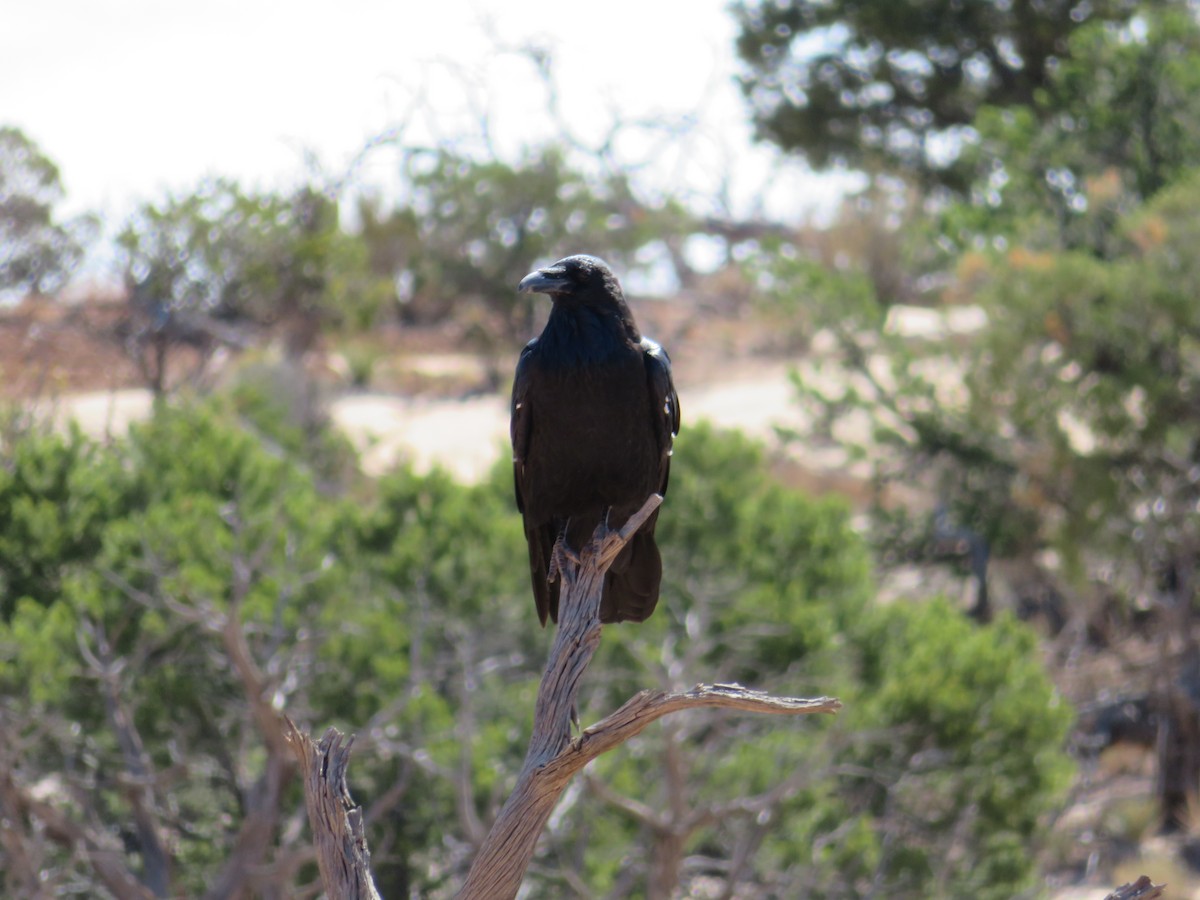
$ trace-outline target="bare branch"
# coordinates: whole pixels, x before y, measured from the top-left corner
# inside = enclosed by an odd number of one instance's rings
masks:
[[[585,775],[585,783],[590,792],[603,802],[626,814],[636,822],[651,829],[663,829],[668,826],[664,817],[649,805],[618,793],[600,779]]]
[[[370,856],[364,833],[362,810],[353,804],[346,782],[346,773],[353,739],[343,742],[344,736],[335,729],[328,729],[319,744],[314,745],[310,737],[299,730],[291,720],[286,719],[287,739],[303,773],[306,803],[323,883],[330,900],[380,900],[370,872]]]
[[[107,719],[120,747],[128,775],[127,794],[132,809],[144,871],[143,880],[154,896],[166,897],[170,888],[170,855],[162,838],[164,830],[158,815],[158,800],[154,790],[156,778],[153,762],[146,750],[132,714],[123,697],[121,673],[125,668],[125,660],[114,659],[103,623],[84,621],[77,635],[77,641],[83,658],[101,686]],[[94,653],[87,639],[89,635],[97,646]]]
[[[205,898],[249,897],[250,884],[260,877],[264,863],[271,850],[280,816],[283,791],[293,772],[285,718],[272,702],[270,680],[263,673],[254,657],[242,621],[242,604],[260,573],[269,545],[265,540],[250,556],[236,554],[232,560],[233,583],[227,610],[223,613],[209,612],[205,626],[220,636],[229,663],[237,675],[266,753],[262,774],[245,793],[246,816],[238,831],[233,852],[205,894]],[[234,505],[225,516],[236,533],[242,531],[243,524]]]
[[[1162,896],[1166,885],[1162,884],[1154,885],[1148,876],[1143,875],[1138,878],[1136,882],[1125,884],[1106,896],[1105,900],[1151,900]]]
[[[779,697],[733,684],[698,685],[687,692],[644,691],[636,695],[618,710],[595,725],[588,728],[571,748],[582,760],[579,767],[641,732],[651,723],[668,714],[688,709],[717,707],[774,715],[799,715],[815,713],[835,713],[843,707],[839,700],[826,697],[811,699]]]
[[[468,841],[475,848],[486,838],[487,824],[480,819],[474,799],[473,762],[470,738],[477,730],[474,700],[475,695],[476,677],[471,662],[475,657],[473,638],[468,632],[455,641],[462,672],[460,703],[456,726],[459,749],[457,764],[453,772],[452,783],[459,820]]]
[[[14,770],[6,769],[0,772],[0,809],[4,809],[5,817],[19,819],[27,816],[38,821],[48,838],[79,855],[91,866],[97,878],[113,895],[132,900],[153,900],[154,896],[126,867],[123,849],[112,834],[95,831],[75,822],[64,812],[48,802],[35,798],[30,791],[17,784]]]
[[[0,856],[6,868],[6,877],[14,891],[33,900],[48,900],[52,895],[52,881],[43,878],[44,842],[24,827],[23,818],[12,805],[8,792],[4,787],[4,782],[0,781]],[[0,780],[10,777],[5,772],[0,772]]]
[[[536,842],[568,781],[593,759],[641,732],[652,722],[672,712],[703,707],[722,707],[762,713],[790,715],[837,711],[842,704],[832,699],[780,698],[732,684],[699,685],[687,692],[644,691],[572,741],[569,727],[582,676],[600,641],[599,609],[605,573],[628,540],[663,500],[654,494],[618,533],[601,524],[577,559],[569,557],[560,563],[560,622],[536,701],[533,733],[525,761],[513,791],[476,856],[458,898],[488,898],[492,900],[515,897],[533,854]]]

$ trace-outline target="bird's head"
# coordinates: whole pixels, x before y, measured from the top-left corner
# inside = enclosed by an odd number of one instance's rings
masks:
[[[620,286],[614,274],[604,261],[594,256],[580,254],[566,257],[546,267],[534,271],[521,280],[518,287],[520,293],[546,293],[556,302],[568,298],[575,301],[609,303],[615,300],[623,305],[624,299]]]

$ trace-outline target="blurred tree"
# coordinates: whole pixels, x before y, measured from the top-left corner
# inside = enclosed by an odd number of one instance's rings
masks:
[[[971,234],[1004,234],[1035,242],[1084,249],[1105,257],[1122,251],[1124,245],[1114,227],[1121,217],[1184,173],[1200,155],[1200,28],[1192,10],[1171,5],[1147,5],[1126,23],[1092,21],[1071,33],[1065,58],[1054,68],[1031,104],[1018,108],[983,107],[974,125],[981,139],[963,157],[977,174],[970,208],[953,210],[947,221],[951,234],[961,225]]]
[[[321,653],[325,665],[354,679],[358,686],[349,692],[335,682],[317,688],[335,721],[362,734],[372,762],[355,766],[367,796],[392,797],[400,784],[408,785],[403,803],[392,803],[378,822],[382,843],[372,836],[372,866],[381,889],[398,896],[451,897],[463,879],[490,820],[521,765],[528,736],[514,711],[531,709],[547,639],[532,617],[526,573],[512,564],[524,545],[519,519],[511,511],[511,484],[497,481],[465,488],[438,471],[420,477],[402,468],[380,480],[371,503],[360,506],[341,528],[338,554],[374,588],[331,603],[326,614],[330,622],[341,622]]]
[[[885,884],[888,896],[966,896],[1002,900],[1035,888],[1039,841],[1070,784],[1073,767],[1063,748],[1075,713],[1054,689],[1042,665],[1036,632],[1006,614],[982,629],[945,601],[917,605],[899,604],[873,610],[853,633],[852,642],[862,657],[861,682],[851,702],[856,708],[848,722],[847,749],[834,767],[840,776],[838,793],[849,809],[842,827],[854,822],[855,856],[829,843],[822,850],[848,867],[861,866],[862,885],[876,891]],[[955,851],[966,844],[972,848],[963,855]]]
[[[890,328],[887,306],[859,273],[822,270],[810,260],[779,258],[770,268],[780,292],[805,289],[812,329],[825,327],[837,338],[836,379],[812,366],[795,376],[816,417],[818,434],[834,435],[841,421],[866,414],[870,438],[856,450],[871,462],[880,500],[873,537],[885,563],[936,558],[945,535],[963,552],[973,540],[1020,578],[1005,587],[1011,604],[1075,626],[1067,631],[1106,647],[1146,639],[1155,646],[1150,668],[1127,661],[1121,688],[1153,709],[1159,733],[1159,794],[1165,821],[1177,824],[1184,819],[1187,793],[1197,789],[1200,731],[1196,660],[1200,658],[1200,619],[1193,563],[1200,544],[1194,516],[1200,443],[1200,310],[1194,301],[1200,282],[1190,249],[1197,238],[1192,211],[1200,200],[1200,178],[1192,171],[1160,190],[1148,202],[1119,213],[1107,227],[1106,253],[1025,246],[964,254],[945,299],[978,304],[984,327],[969,335],[946,330],[915,341]],[[979,616],[987,618],[986,571],[979,572]],[[887,499],[911,495],[915,486],[922,495],[915,511]],[[1048,609],[1044,600],[1066,595],[1066,608]]]
[[[403,267],[395,275],[403,282],[402,305],[406,318],[436,320],[451,315],[463,322],[475,308],[487,347],[498,339],[505,346],[534,334],[538,299],[516,294],[515,285],[536,261],[549,261],[577,251],[601,255],[623,272],[636,271],[645,264],[644,252],[654,244],[682,238],[693,225],[691,218],[679,204],[669,201],[653,207],[637,200],[626,177],[620,174],[597,181],[572,168],[561,150],[547,146],[514,164],[493,160],[478,161],[447,150],[409,154],[406,159],[407,203],[395,212],[389,233],[413,242],[407,252],[392,250],[391,260],[403,259]],[[377,219],[364,233],[384,234]]]
[[[0,851],[0,893],[23,895],[19,860],[38,859],[43,881],[84,884],[89,896],[135,896],[138,881],[160,895],[292,897],[311,876],[311,850],[296,830],[305,813],[291,783],[290,753],[278,742],[281,707],[299,720],[338,724],[362,733],[355,783],[365,785],[379,883],[400,895],[433,893],[465,872],[481,823],[523,756],[523,737],[508,719],[512,693],[532,699],[542,634],[530,628],[526,573],[510,565],[523,541],[508,487],[461,488],[439,473],[419,477],[403,469],[382,481],[374,501],[354,504],[315,491],[302,435],[289,436],[286,422],[250,410],[271,436],[265,441],[240,427],[233,410],[210,404],[177,410],[165,405],[125,443],[104,450],[83,440],[30,432],[4,441],[0,508],[10,512],[0,539],[0,608],[0,726],[8,739],[0,760],[0,806],[16,825]],[[86,845],[110,855],[104,866],[78,853]]]
[[[86,218],[63,224],[56,220],[52,208],[62,199],[63,191],[58,169],[33,141],[16,127],[0,125],[0,291],[20,290],[40,294],[53,292],[65,283],[84,253],[82,245],[91,224]]]
[[[261,872],[274,859],[289,879],[306,858],[277,850],[277,833],[296,806],[287,793],[292,764],[278,711],[285,703],[301,716],[304,702],[290,699],[299,685],[308,685],[313,643],[304,623],[318,615],[315,599],[340,590],[346,574],[327,553],[333,515],[303,475],[210,411],[162,409],[124,445],[102,453],[72,453],[65,486],[67,510],[117,494],[121,501],[96,504],[104,517],[87,552],[63,553],[53,576],[24,584],[25,593],[9,598],[10,615],[0,633],[0,719],[7,741],[0,765],[6,821],[20,824],[8,861],[35,860],[42,890],[73,883],[92,896],[142,897],[129,886],[138,883],[154,895],[284,897],[279,876]],[[38,455],[11,458],[17,484],[37,485]],[[8,542],[5,563],[28,554],[28,547]],[[18,880],[5,882],[5,894],[24,894]],[[35,550],[45,542],[32,531],[25,542]],[[5,866],[6,878],[21,879],[21,868]],[[79,524],[96,528],[96,516],[75,519]]]
[[[816,0],[750,1],[734,6],[739,27],[738,52],[748,68],[742,82],[760,137],[788,150],[802,152],[815,168],[834,165],[911,175],[927,187],[939,186],[963,192],[971,177],[958,163],[961,149],[973,140],[976,115],[983,106],[1032,109],[1056,65],[1069,57],[1069,36],[1087,20],[1126,21],[1135,5],[1131,0],[1017,2],[938,0],[934,2],[820,2]]]
[[[131,218],[118,238],[133,316],[127,338],[151,385],[160,393],[167,388],[169,349],[188,345],[196,351],[201,369],[216,346],[245,346],[252,331],[268,327],[281,331],[289,357],[301,357],[312,345],[322,328],[344,321],[369,325],[379,304],[379,281],[368,273],[366,253],[360,242],[339,227],[337,204],[311,187],[303,186],[290,195],[248,193],[231,180],[204,181],[193,193],[142,207]]]
[[[875,538],[884,562],[935,558],[948,546],[976,548],[977,614],[987,617],[987,556],[1016,574],[1014,603],[1106,648],[1144,640],[1153,644],[1153,668],[1125,663],[1121,690],[1150,709],[1158,734],[1158,794],[1164,822],[1180,825],[1200,770],[1200,685],[1194,531],[1195,462],[1200,459],[1200,423],[1195,414],[1197,350],[1190,210],[1200,197],[1194,166],[1200,150],[1200,30],[1191,11],[1166,2],[1139,7],[1127,21],[1092,20],[1071,32],[1066,51],[1027,106],[984,106],[972,123],[981,139],[960,161],[978,175],[969,201],[944,205],[910,233],[940,243],[950,264],[923,299],[946,304],[946,322],[957,304],[977,303],[985,325],[975,336],[944,331],[917,342],[890,329],[890,297],[860,264],[839,267],[797,254],[766,260],[760,282],[776,303],[802,308],[808,334],[825,327],[837,338],[841,363],[853,373],[839,390],[812,367],[796,380],[830,436],[847,417],[868,413],[873,439],[857,450],[872,462],[881,498],[924,490],[919,513],[895,503],[877,510]]]
[[[654,260],[683,258],[666,247],[679,247],[695,223],[673,200],[650,205],[637,198],[623,172],[597,180],[569,167],[561,150],[546,148],[515,164],[470,158],[446,149],[405,154],[406,194],[401,204],[389,210],[375,197],[359,198],[353,231],[340,227],[337,203],[308,186],[289,195],[248,193],[228,179],[203,182],[193,193],[142,207],[129,221],[119,238],[134,316],[125,335],[150,384],[161,393],[168,385],[170,349],[189,346],[200,370],[217,345],[245,345],[249,331],[267,327],[283,333],[291,356],[303,355],[324,328],[364,331],[398,314],[402,321],[424,323],[454,321],[479,349],[506,348],[536,331],[537,301],[516,293],[515,285],[532,264],[582,250],[605,255],[625,271],[647,269]]]
[[[357,474],[357,458],[348,438],[332,426],[327,403],[330,387],[307,372],[299,361],[267,358],[240,364],[217,393],[231,408],[243,425],[303,469],[311,473],[322,493],[337,493],[354,484]]]
[[[7,430],[0,442],[4,448],[4,465],[0,465],[0,603],[0,620],[7,621],[13,614],[20,599],[48,607],[61,595],[64,576],[76,565],[91,560],[100,549],[104,526],[127,513],[131,502],[132,478],[113,455],[103,453],[73,428],[64,438],[31,430]]]
[[[1186,823],[1190,800],[1200,788],[1200,597],[1194,573],[1200,538],[1195,515],[1200,458],[1200,310],[1194,300],[1200,279],[1192,250],[1198,237],[1194,211],[1200,199],[1200,177],[1194,171],[1114,223],[1121,244],[1107,261],[1079,252],[1048,257],[1019,247],[991,266],[992,283],[982,294],[992,323],[985,341],[969,359],[967,385],[976,423],[982,423],[985,394],[992,419],[981,441],[1001,448],[1000,428],[1014,427],[1017,440],[1003,453],[1028,507],[1034,497],[1040,534],[1056,550],[1069,583],[1086,596],[1117,599],[1127,617],[1140,608],[1148,617],[1157,651],[1152,668],[1135,676],[1159,717],[1159,795],[1167,824]]]

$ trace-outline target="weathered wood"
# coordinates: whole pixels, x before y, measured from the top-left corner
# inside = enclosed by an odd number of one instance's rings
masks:
[[[785,715],[838,711],[840,702],[827,698],[812,700],[773,697],[735,685],[700,685],[688,692],[642,691],[614,713],[571,740],[571,722],[582,677],[598,645],[601,631],[599,613],[605,574],[624,545],[663,499],[655,494],[618,532],[601,525],[577,559],[565,553],[557,562],[561,584],[558,628],[535,704],[534,728],[527,755],[512,792],[480,848],[458,896],[459,900],[505,900],[516,896],[535,849],[536,842],[568,782],[594,758],[633,737],[658,718],[681,709],[714,706]]]
[[[347,741],[337,729],[329,728],[317,745],[288,719],[286,735],[303,773],[305,799],[322,881],[329,900],[380,900],[370,870],[370,856],[365,837],[361,809],[352,802],[346,782],[346,774],[353,738]]]
[[[1105,900],[1151,900],[1162,897],[1166,884],[1153,884],[1148,876],[1142,875],[1135,882],[1125,884],[1106,896]]]

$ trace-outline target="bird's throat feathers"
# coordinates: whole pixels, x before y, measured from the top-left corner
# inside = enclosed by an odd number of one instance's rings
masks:
[[[546,325],[538,341],[543,353],[543,358],[552,358],[567,366],[596,364],[639,348],[641,336],[628,310],[608,309],[586,304],[571,304],[556,302],[552,308]]]

